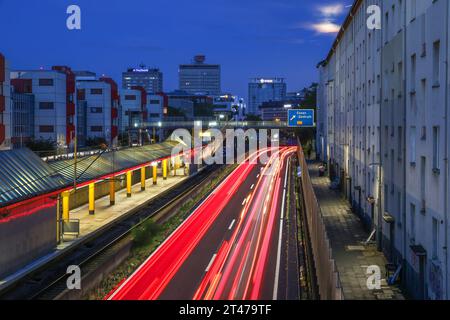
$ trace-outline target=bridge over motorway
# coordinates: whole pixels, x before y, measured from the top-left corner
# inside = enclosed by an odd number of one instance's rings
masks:
[[[244,128],[267,129],[296,129],[288,125],[287,121],[220,121],[212,120],[210,121],[163,121],[147,122],[143,124],[143,127],[152,128],[164,128],[168,129],[185,128],[192,128],[197,127],[206,128],[204,127],[213,128],[223,129],[234,128]]]

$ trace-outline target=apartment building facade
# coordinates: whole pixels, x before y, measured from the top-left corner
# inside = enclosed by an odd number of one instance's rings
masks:
[[[142,143],[142,131],[148,118],[147,103],[147,94],[144,88],[139,86],[129,89],[122,89],[120,92],[120,108],[119,129],[120,133],[127,135],[131,143]]]
[[[118,117],[119,97],[116,83],[108,78],[101,78],[98,80],[77,80],[77,107],[78,127],[77,136],[81,145],[87,141],[94,139],[102,138],[109,144],[115,146],[117,142],[118,130]]]
[[[319,73],[317,149],[322,160],[329,163],[330,173],[340,181],[342,190],[369,230],[375,230],[378,247],[384,251],[389,261],[401,267],[402,283],[411,297],[423,299],[449,299],[449,260],[447,249],[449,243],[448,202],[449,196],[448,149],[450,142],[448,130],[449,69],[446,63],[450,57],[449,46],[449,2],[438,0],[403,1],[399,0],[365,0],[355,2],[327,58],[319,64]],[[377,5],[381,10],[381,29],[369,29],[366,23],[369,16],[367,12],[370,5]]]
[[[11,124],[12,128],[11,143],[13,148],[21,148],[26,146],[26,143],[34,138],[34,122],[35,114],[34,116],[35,101],[34,96],[32,93],[20,91],[14,86],[11,95],[11,111],[12,109]]]
[[[11,71],[11,79],[19,79],[31,81],[31,92],[35,98],[34,138],[55,141],[59,151],[63,151],[73,147],[73,140],[75,135],[76,125],[75,107],[76,103],[75,88],[75,76],[70,68],[65,66],[55,66],[50,70]]]

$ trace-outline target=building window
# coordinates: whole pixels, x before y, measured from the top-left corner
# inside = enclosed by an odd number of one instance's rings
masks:
[[[411,56],[411,76],[410,81],[411,92],[415,92],[416,74],[416,56],[415,54]]]
[[[389,14],[390,13],[386,12],[385,17],[385,23],[384,27],[385,35],[384,34],[385,39],[385,43],[387,43],[389,39],[388,40],[389,36]]]
[[[52,102],[39,102],[39,109],[42,110],[53,110],[54,108],[54,103]]]
[[[412,202],[410,205],[410,240],[411,244],[414,244],[415,242],[416,230],[416,207]]]
[[[410,16],[411,21],[415,19],[416,17],[416,0],[411,0],[411,18]]]
[[[384,211],[388,211],[389,207],[389,200],[388,202],[389,195],[388,197],[389,193],[389,188],[387,184],[385,184],[384,187]]]
[[[53,79],[47,79],[41,78],[43,79],[39,79],[39,86],[53,86],[54,84],[54,83]]]
[[[99,95],[103,94],[103,89],[99,88],[94,88],[90,89],[90,94],[93,95]]]
[[[103,127],[101,126],[91,126],[91,132],[101,132],[103,131]]]
[[[136,95],[125,95],[125,100],[136,100]]]
[[[433,126],[433,171],[438,174],[440,167],[439,159],[440,157],[440,128],[439,126],[435,126],[434,128]]]
[[[435,86],[439,86],[440,74],[440,41],[438,41],[433,44],[433,85]]]
[[[421,211],[424,213],[426,210],[426,163],[426,157],[421,156],[421,164],[420,171],[421,169],[420,180],[420,188],[421,206]]]
[[[409,156],[410,156],[409,160],[411,165],[415,165],[416,161],[416,127],[414,126],[413,125],[410,129],[410,151]]]
[[[43,125],[39,126],[39,132],[44,133],[53,133],[54,131],[54,126],[46,125]]]
[[[90,110],[91,113],[101,113],[103,112],[103,108],[99,107],[91,107]]]
[[[432,221],[432,258],[434,259],[438,259],[438,253],[439,233],[439,221],[435,218],[433,218]]]

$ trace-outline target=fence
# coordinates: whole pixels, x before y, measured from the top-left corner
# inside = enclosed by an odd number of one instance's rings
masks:
[[[321,300],[343,300],[343,293],[335,262],[332,256],[332,251],[326,230],[321,210],[314,192],[308,170],[308,168],[300,142],[298,141],[299,146],[298,151],[299,163],[301,167],[302,175],[301,182],[308,230],[314,261],[319,292]]]

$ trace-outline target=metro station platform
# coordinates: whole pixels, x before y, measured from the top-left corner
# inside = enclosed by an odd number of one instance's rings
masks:
[[[146,186],[145,190],[141,190],[141,182],[132,186],[132,196],[128,198],[126,188],[116,192],[116,204],[111,207],[109,194],[95,201],[95,215],[89,214],[89,204],[86,204],[70,211],[70,219],[75,219],[80,221],[80,231],[79,238],[83,237],[114,221],[124,215],[148,202],[160,194],[176,185],[187,178],[184,174],[184,169],[177,169],[177,176],[168,175],[167,180],[158,179],[158,183],[154,185],[151,179],[146,180]],[[63,243],[71,242],[69,237],[65,236]]]
[[[189,177],[183,173],[185,169],[181,168],[176,170],[176,175],[174,175],[174,170],[171,170],[166,180],[160,178],[155,185],[152,178],[145,180],[145,190],[142,190],[142,181],[131,186],[131,197],[127,195],[129,191],[125,188],[116,192],[116,200],[114,205],[110,205],[110,196],[108,195],[95,200],[95,214],[90,214],[89,209],[89,203],[76,208],[69,211],[70,219],[79,220],[79,236],[64,236],[54,249],[45,255],[34,260],[30,263],[3,279],[0,279],[0,291],[22,277],[61,255],[101,229],[113,223],[121,217],[135,210],[144,205],[159,195],[175,186]]]

